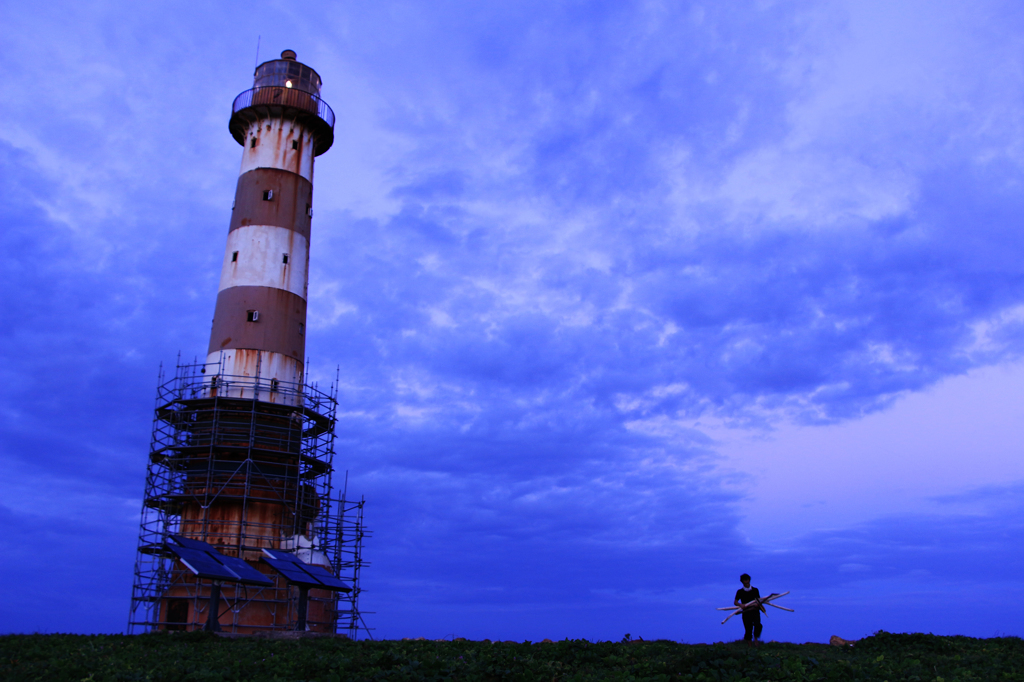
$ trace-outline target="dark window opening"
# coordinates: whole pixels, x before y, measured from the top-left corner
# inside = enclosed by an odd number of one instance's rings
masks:
[[[300,336],[303,336],[304,334],[304,323],[299,323],[299,332]]]
[[[258,138],[254,137],[251,139],[251,143],[250,147],[254,149],[257,143],[257,139]]]
[[[279,380],[275,378],[271,379],[270,386],[271,393],[272,392],[277,392],[279,387]]]
[[[306,206],[306,212],[308,217],[312,217],[313,214],[311,205],[307,203]]]
[[[269,201],[273,200],[273,190],[265,190],[263,193],[263,200],[265,201]]]
[[[258,322],[259,316],[259,312],[256,310],[247,310],[247,321],[252,322]]]
[[[232,254],[231,262],[237,262],[239,252],[235,250]]]
[[[166,599],[167,609],[165,624],[166,630],[173,631],[185,631],[188,625],[189,600],[185,599]]]
[[[287,264],[289,260],[289,255],[286,253],[284,253],[282,262],[285,264]]]
[[[298,141],[296,140],[292,140],[292,148],[293,150],[297,150],[298,148]]]

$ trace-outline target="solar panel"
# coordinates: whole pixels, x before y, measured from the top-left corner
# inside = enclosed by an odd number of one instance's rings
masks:
[[[293,554],[281,551],[264,549],[264,555],[263,560],[269,564],[284,577],[290,583],[303,586],[326,589],[336,591],[350,592],[348,585],[339,580],[322,567],[304,563]]]
[[[318,578],[322,584],[335,591],[350,592],[353,590],[347,584],[334,576],[324,567],[317,565],[306,565],[306,569],[312,576]]]
[[[168,549],[174,553],[186,567],[199,577],[214,580],[224,580],[234,582],[239,580],[239,576],[226,566],[221,563],[204,551],[173,545],[168,545]]]
[[[179,557],[183,564],[199,577],[203,578],[263,586],[272,586],[274,582],[240,558],[226,556],[220,553],[211,544],[177,535],[169,535],[174,544],[168,543],[167,548]]]
[[[307,572],[300,566],[292,562],[270,558],[265,556],[263,560],[269,564],[290,583],[298,585],[303,585],[311,587],[321,587],[321,583],[318,579]]]
[[[216,558],[224,564],[226,568],[238,575],[238,582],[254,585],[265,586],[271,586],[274,584],[272,580],[242,559],[235,557],[226,556],[218,553]]]
[[[264,549],[263,550],[264,555],[279,561],[283,561],[305,565],[295,554],[278,550]]]

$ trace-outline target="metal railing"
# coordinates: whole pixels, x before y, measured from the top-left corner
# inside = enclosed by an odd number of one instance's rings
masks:
[[[297,89],[278,86],[254,87],[236,96],[232,106],[233,115],[244,109],[255,106],[279,106],[299,109],[316,115],[328,124],[333,131],[335,123],[335,115],[332,109],[316,94]]]

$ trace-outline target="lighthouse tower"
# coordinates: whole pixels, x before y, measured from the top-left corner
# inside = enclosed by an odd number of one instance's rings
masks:
[[[224,258],[207,363],[219,365],[225,374],[302,384],[303,374],[314,158],[328,150],[333,142],[334,113],[320,98],[321,79],[313,69],[295,60],[295,52],[286,49],[279,60],[265,62],[256,69],[254,87],[236,97],[230,122],[231,133],[244,149]]]
[[[356,583],[360,566],[362,503],[347,508],[332,497],[336,386],[325,391],[306,382],[304,370],[314,159],[333,146],[334,113],[320,97],[321,79],[313,69],[297,61],[295,52],[286,49],[279,58],[258,65],[252,87],[234,99],[229,124],[230,133],[242,147],[242,161],[227,237],[209,344],[204,360],[178,366],[173,377],[160,377],[143,509],[129,629],[186,630],[202,628],[209,616],[210,584],[187,570],[166,550],[167,535],[175,534],[213,544],[222,554],[242,558],[275,581],[273,588],[225,584],[220,592],[224,611],[217,616],[222,630],[242,634],[295,627],[297,592],[260,560],[263,548],[293,552],[303,561],[319,565]],[[306,619],[311,630],[331,632],[348,627],[358,618],[355,589],[346,610],[335,593],[311,590]],[[355,511],[356,522],[344,520],[344,511]]]

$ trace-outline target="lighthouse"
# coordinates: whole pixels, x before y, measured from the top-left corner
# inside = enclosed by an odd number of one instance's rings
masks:
[[[333,592],[311,590],[302,621],[313,631],[332,632],[351,627],[358,619],[357,600],[362,538],[362,503],[349,504],[332,493],[336,383],[325,388],[307,381],[305,369],[308,278],[312,224],[314,160],[333,146],[335,114],[321,98],[321,78],[315,70],[297,60],[294,51],[285,50],[279,58],[257,65],[252,86],[234,98],[228,129],[243,151],[226,241],[208,348],[202,360],[177,365],[173,376],[160,374],[143,504],[129,630],[198,630],[213,616],[223,631],[244,634],[293,628],[297,620],[297,592],[262,560],[264,550],[287,552],[352,582],[355,592],[341,599]],[[218,599],[211,599],[213,585],[178,562],[166,543],[171,535],[208,543],[225,556],[241,558],[273,581],[273,587],[217,583]],[[208,614],[212,604],[220,604],[222,613]]]
[[[242,145],[242,160],[224,258],[207,359],[208,365],[219,364],[224,373],[235,376],[261,376],[269,381],[303,383],[310,233],[313,210],[313,160],[333,146],[334,113],[320,98],[321,78],[313,69],[297,61],[294,51],[285,50],[279,59],[262,63],[256,70],[253,88],[236,97],[229,126],[234,139]]]

